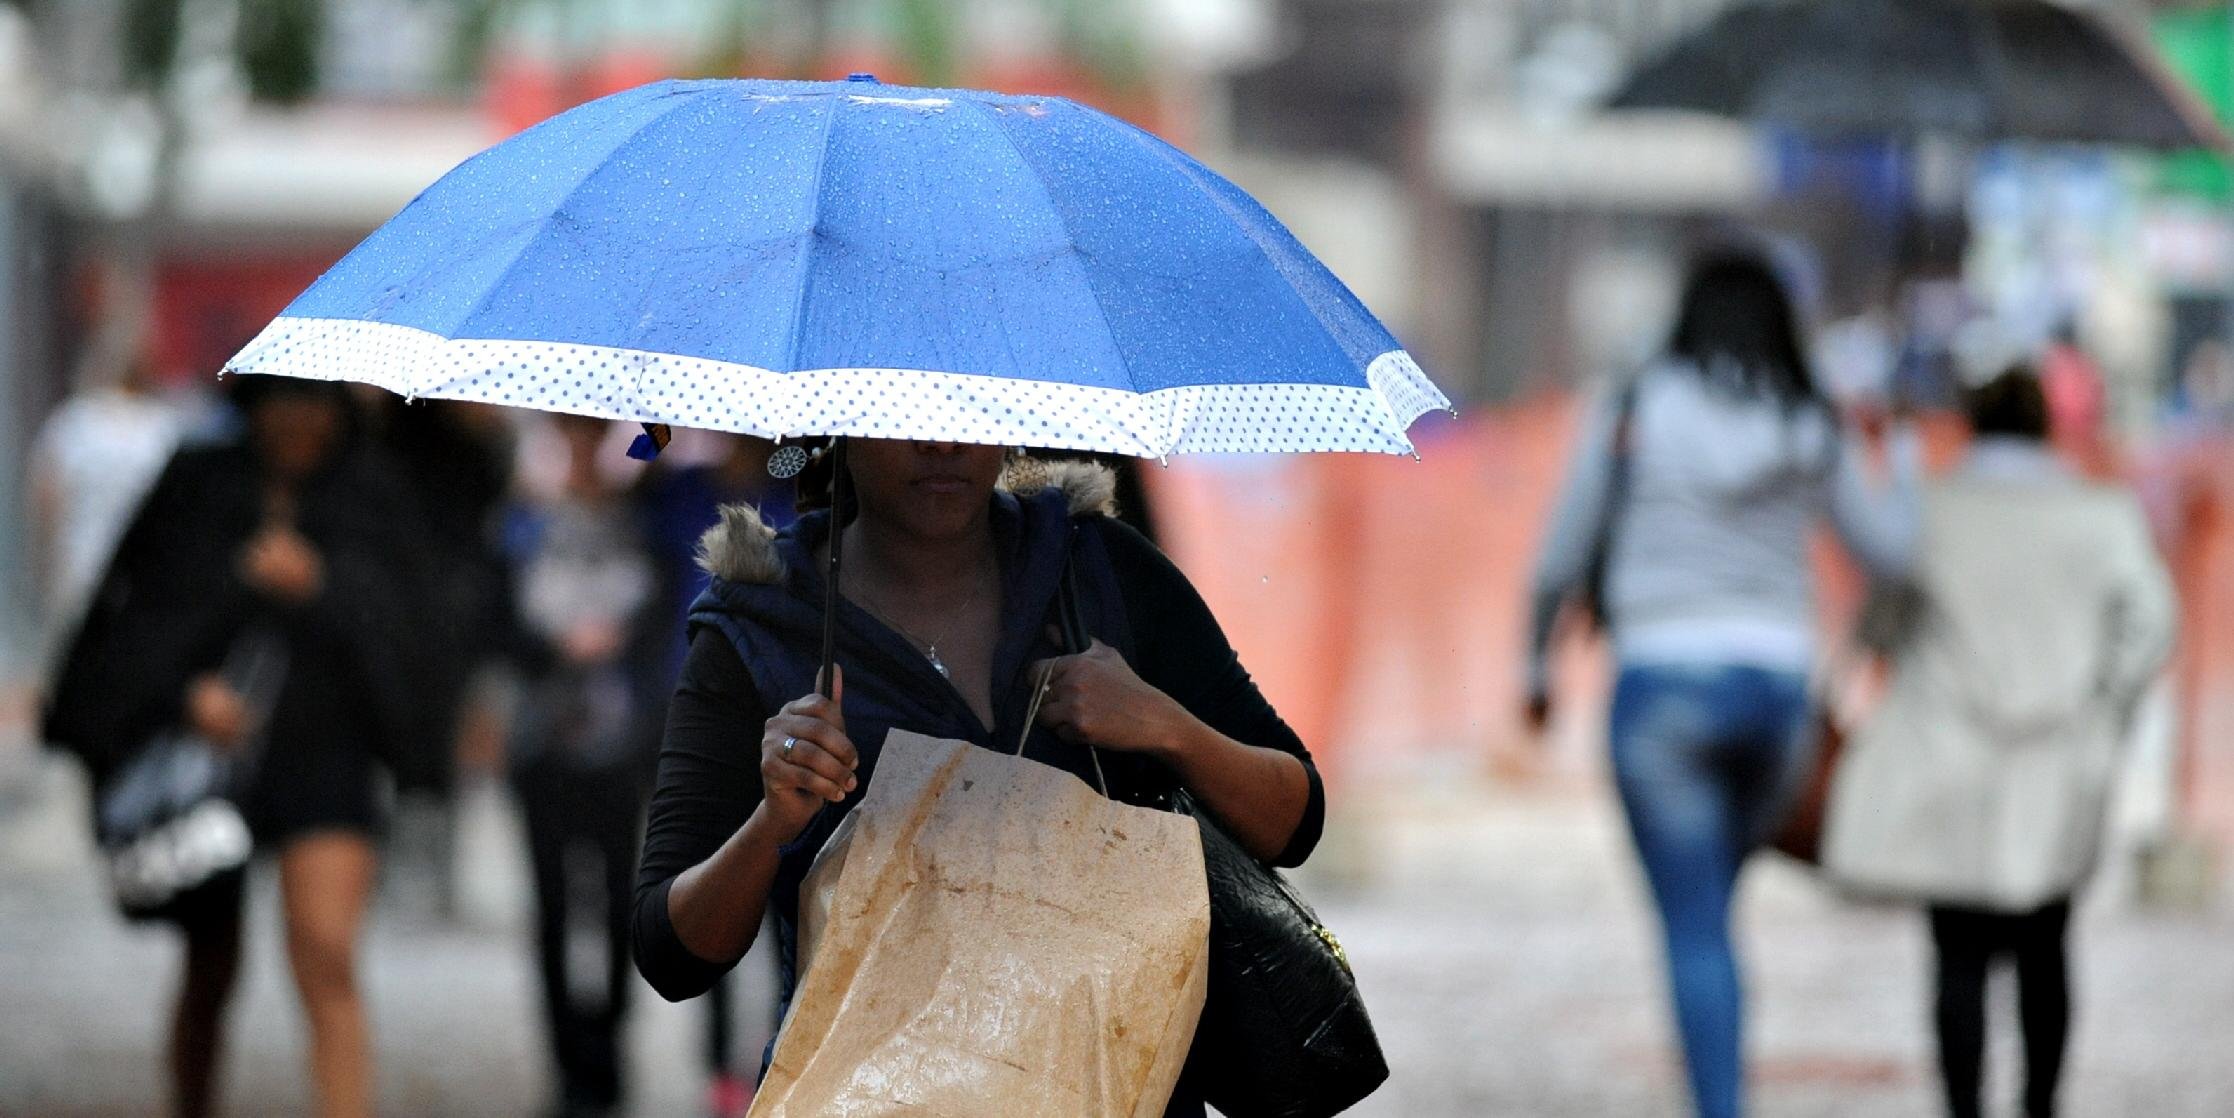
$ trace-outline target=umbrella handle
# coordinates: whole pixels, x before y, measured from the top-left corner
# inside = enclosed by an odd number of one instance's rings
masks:
[[[826,579],[821,659],[818,687],[824,698],[834,698],[835,656],[838,629],[839,591],[845,504],[852,486],[846,460],[847,438],[836,438],[831,451],[833,471],[831,487],[831,530],[829,536],[829,558]]]

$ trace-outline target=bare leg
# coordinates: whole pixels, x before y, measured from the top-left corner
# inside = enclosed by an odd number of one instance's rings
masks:
[[[172,1093],[172,1112],[180,1118],[202,1118],[214,1112],[225,1045],[225,1014],[237,982],[240,966],[242,930],[242,898],[236,891],[226,904],[217,905],[185,924],[185,952],[182,978],[172,1021],[168,1056]]]
[[[320,1118],[371,1118],[373,1082],[369,1032],[356,979],[356,941],[377,869],[377,851],[366,837],[345,831],[309,834],[289,844],[279,858],[290,963],[311,1034],[311,1068]]]

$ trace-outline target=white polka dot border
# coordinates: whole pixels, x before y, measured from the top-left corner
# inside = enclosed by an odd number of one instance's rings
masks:
[[[773,437],[838,434],[1113,452],[1145,457],[1182,453],[1346,451],[1412,454],[1405,430],[1420,414],[1450,405],[1403,350],[1381,354],[1364,371],[1365,386],[1282,383],[1218,384],[1141,393],[1080,385],[923,370],[850,368],[778,372],[742,364],[630,349],[556,342],[446,338],[417,328],[355,320],[279,317],[227,364],[226,373],[270,374],[371,384],[407,397],[441,398]]]

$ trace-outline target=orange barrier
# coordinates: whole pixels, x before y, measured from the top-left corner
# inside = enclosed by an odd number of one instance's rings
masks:
[[[1449,422],[1420,437],[1421,460],[1365,455],[1184,459],[1148,474],[1167,548],[1202,591],[1269,697],[1318,753],[1331,779],[1367,767],[1463,762],[1513,738],[1520,695],[1519,659],[1529,567],[1563,464],[1574,416],[1564,400],[1549,399]]]

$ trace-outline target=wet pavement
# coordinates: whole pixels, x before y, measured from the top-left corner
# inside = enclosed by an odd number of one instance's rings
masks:
[[[1404,798],[1351,794],[1305,884],[1352,954],[1395,1071],[1391,1083],[1354,1113],[1385,1116],[1681,1114],[1680,1080],[1664,1020],[1653,937],[1610,806],[1585,780],[1515,793],[1456,777]],[[174,978],[175,946],[164,933],[124,926],[110,914],[88,861],[75,780],[58,764],[15,776],[0,804],[0,1116],[102,1117],[157,1113],[160,1007]],[[1925,946],[1920,919],[1905,910],[1847,906],[1787,864],[1765,863],[1749,878],[1743,921],[1751,970],[1757,1115],[1925,1115],[1937,1110],[1925,1013]],[[366,985],[379,1045],[384,1114],[527,1116],[542,1109],[548,1088],[525,933],[517,927],[519,884],[500,825],[469,828],[476,919],[438,918],[424,871],[395,870],[365,942]],[[2170,911],[2136,906],[2116,874],[2092,895],[2078,929],[2078,1030],[2066,1089],[2069,1115],[2218,1116],[2234,1097],[2234,910],[2224,886],[2207,909]],[[250,964],[235,1019],[229,1115],[302,1114],[302,1033],[283,964],[269,876],[255,889]],[[632,1028],[636,1115],[698,1114],[702,1009],[666,1005],[645,989]],[[2009,1100],[2016,1058],[2008,989],[1998,989],[1994,1094]]]

